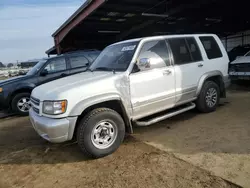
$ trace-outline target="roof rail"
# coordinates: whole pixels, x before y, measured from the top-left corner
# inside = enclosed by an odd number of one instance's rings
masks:
[[[76,53],[85,52],[96,51],[100,51],[96,49],[87,49],[85,50],[78,50],[66,52],[63,54],[69,54]]]

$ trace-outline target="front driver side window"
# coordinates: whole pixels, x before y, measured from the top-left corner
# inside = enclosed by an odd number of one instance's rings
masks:
[[[156,40],[158,41],[153,41],[147,42],[144,44],[138,57],[138,61],[141,59],[145,58],[149,58],[150,59],[150,63],[151,69],[156,68],[160,68],[168,66],[170,66],[170,60],[167,46],[165,40]],[[142,69],[141,71],[143,71]]]
[[[55,58],[57,59],[52,59],[49,63],[44,69],[49,73],[54,73],[66,70],[66,63],[65,58]]]

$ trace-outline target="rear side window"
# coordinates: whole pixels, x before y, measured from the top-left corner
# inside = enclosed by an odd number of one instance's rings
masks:
[[[185,38],[173,38],[168,40],[174,57],[175,64],[179,65],[188,63],[192,62],[192,59],[190,54],[189,51]]]
[[[193,37],[189,37],[191,38],[186,38],[187,42],[192,58],[193,62],[201,61],[202,59],[201,53],[196,41]]]
[[[205,37],[199,37],[202,43],[207,55],[208,59],[213,59],[217,58],[222,57],[222,53],[217,43],[214,38],[214,37],[207,36]]]
[[[86,65],[89,63],[87,59],[83,56],[71,56],[73,57],[69,57],[69,61],[70,61],[71,68],[76,68],[88,66]]]

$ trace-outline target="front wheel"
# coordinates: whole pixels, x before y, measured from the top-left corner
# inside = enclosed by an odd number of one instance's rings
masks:
[[[98,158],[103,157],[112,153],[119,147],[123,140],[125,135],[125,125],[123,120],[121,116],[115,111],[111,109],[105,108],[99,108],[93,110],[86,115],[79,123],[77,131],[77,141],[80,148],[83,152],[86,155],[93,158]]]
[[[204,113],[207,113],[215,111],[218,105],[220,98],[220,91],[219,87],[215,82],[211,81],[206,81],[203,86],[201,91],[196,102],[197,108],[200,111]]]
[[[20,93],[16,95],[15,95],[13,99],[12,100],[11,104],[12,110],[13,111],[18,114],[24,116],[28,115],[29,113],[29,109],[31,108],[30,97],[30,93]]]

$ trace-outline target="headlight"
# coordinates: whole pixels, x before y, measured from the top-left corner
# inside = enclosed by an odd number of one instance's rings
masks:
[[[3,88],[0,87],[0,93],[4,92],[3,91]]]
[[[67,108],[67,101],[65,100],[61,100],[63,101],[44,101],[43,104],[43,113],[51,115],[56,115],[65,113]]]

